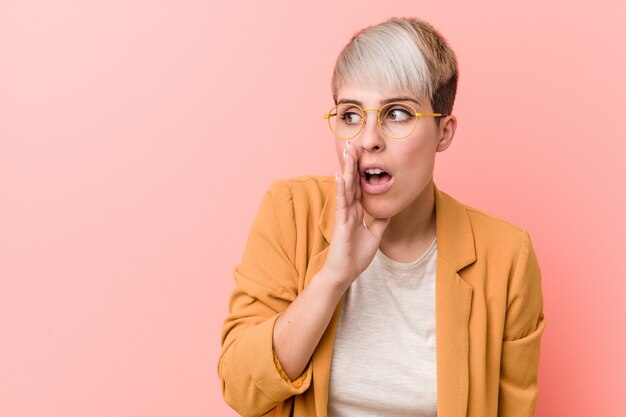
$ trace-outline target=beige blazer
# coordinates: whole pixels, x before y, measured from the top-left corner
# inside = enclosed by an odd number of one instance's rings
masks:
[[[436,277],[436,340],[438,417],[533,416],[537,399],[537,376],[541,338],[546,322],[543,311],[540,269],[528,233],[519,227],[459,202],[435,186],[436,231],[438,246]],[[343,299],[338,304],[330,323],[303,374],[295,381],[289,381],[273,351],[272,337],[274,322],[324,265],[332,233],[335,210],[335,177],[305,176],[292,179],[275,181],[265,194],[250,232],[241,262],[234,270],[235,285],[222,333],[222,347],[218,368],[224,400],[242,416],[326,417],[333,342]]]

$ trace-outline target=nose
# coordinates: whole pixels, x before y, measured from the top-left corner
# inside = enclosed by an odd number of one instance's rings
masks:
[[[375,110],[366,110],[365,122],[362,130],[357,138],[358,140],[355,144],[368,151],[379,151],[384,149],[385,145],[385,139],[379,124],[378,115]]]

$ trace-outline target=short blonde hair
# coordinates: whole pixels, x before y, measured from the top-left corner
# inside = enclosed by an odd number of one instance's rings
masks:
[[[364,28],[354,35],[338,56],[333,73],[331,84],[333,98],[336,104],[338,91],[342,83],[348,81],[355,81],[386,88],[397,88],[410,91],[418,95],[429,99],[434,112],[451,114],[455,98],[458,79],[458,72],[456,56],[445,40],[434,27],[425,21],[414,18],[399,18],[393,17],[384,22]]]

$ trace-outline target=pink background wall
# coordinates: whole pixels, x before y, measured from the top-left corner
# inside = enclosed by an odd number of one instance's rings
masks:
[[[624,338],[626,170],[625,75],[626,7],[624,1],[430,2],[377,2],[199,1],[0,1],[0,415],[9,417],[38,416],[235,416],[222,400],[216,371],[220,332],[233,282],[231,272],[241,256],[248,230],[263,194],[273,179],[308,174],[333,174],[337,169],[332,140],[322,115],[331,107],[330,76],[336,55],[356,30],[392,16],[417,16],[427,19],[443,32],[459,56],[461,76],[455,112],[460,124],[452,147],[439,156],[434,178],[440,188],[462,201],[512,221],[530,231],[542,268],[547,326],[542,347],[538,416],[626,416]]]

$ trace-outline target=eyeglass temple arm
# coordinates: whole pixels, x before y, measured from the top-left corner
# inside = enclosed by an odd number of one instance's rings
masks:
[[[451,114],[435,113],[422,113],[418,112],[413,115],[419,117],[424,116],[441,117],[445,117],[450,115]],[[326,114],[322,117],[326,120],[328,120],[330,116],[330,114]]]

